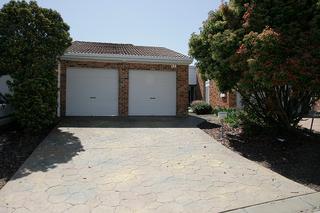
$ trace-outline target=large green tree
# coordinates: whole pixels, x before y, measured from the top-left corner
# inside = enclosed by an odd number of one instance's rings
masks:
[[[295,128],[303,116],[308,113],[311,107],[319,97],[320,87],[320,0],[230,0],[229,3],[222,4],[218,10],[210,12],[208,18],[204,23],[199,34],[192,34],[189,44],[190,48],[190,53],[197,61],[197,65],[204,77],[215,80],[220,90],[224,91],[237,90],[242,96],[245,110],[256,117],[256,121],[260,124],[279,127],[287,129]]]
[[[56,70],[58,57],[62,55],[67,47],[71,44],[71,39],[69,33],[69,26],[64,22],[59,13],[53,10],[39,7],[35,1],[11,1],[4,5],[0,12],[0,74],[9,74],[13,80],[8,84],[14,95],[9,99],[15,110],[15,116],[18,122],[25,128],[30,131],[37,131],[47,127],[53,123],[56,117],[57,95],[57,75]]]

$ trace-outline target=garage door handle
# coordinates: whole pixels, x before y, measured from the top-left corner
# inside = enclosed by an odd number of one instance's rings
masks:
[[[96,99],[96,97],[90,97],[90,99]]]
[[[154,97],[150,97],[151,100],[157,99]]]

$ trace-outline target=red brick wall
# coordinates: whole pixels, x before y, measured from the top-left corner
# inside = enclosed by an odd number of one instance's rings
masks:
[[[177,115],[180,116],[185,116],[188,114],[189,96],[188,90],[189,85],[188,76],[188,66],[184,65],[178,65],[176,69],[176,75],[177,81],[176,85],[177,89],[176,93],[177,105],[176,103],[177,109],[176,107]]]
[[[128,76],[129,70],[151,70],[176,71],[177,102],[176,105],[177,116],[183,116],[187,115],[188,103],[188,65],[179,65],[175,66],[162,64],[152,64],[130,63],[101,62],[85,61],[61,61],[60,76],[60,112],[61,116],[65,116],[66,104],[66,71],[68,67],[83,67],[98,68],[117,69],[119,72],[119,91],[118,110],[120,116],[128,116],[128,97],[129,81]]]
[[[125,64],[121,64],[118,69],[119,73],[119,85],[118,108],[119,114],[120,116],[124,116],[128,115],[128,108],[129,90],[129,70],[127,65]]]
[[[209,88],[210,92],[210,105],[213,107],[218,107],[235,108],[236,106],[236,94],[234,93],[229,93],[231,92],[226,93],[226,97],[222,98],[220,97],[220,93],[217,87],[215,82],[212,80],[211,79]],[[196,99],[201,100],[205,100],[205,82],[201,77],[200,73],[198,71],[197,74],[197,88]]]
[[[220,93],[221,94],[217,87],[215,82],[212,79],[210,82],[210,105],[213,107],[218,107],[235,108],[236,106],[236,96],[234,93],[230,93],[230,92],[225,93],[225,97],[220,97]]]

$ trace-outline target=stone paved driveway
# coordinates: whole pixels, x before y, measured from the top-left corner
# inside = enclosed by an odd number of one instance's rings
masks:
[[[0,212],[123,212],[216,212],[312,192],[312,190],[289,180],[238,155],[219,144],[199,129],[193,126],[197,121],[193,118],[184,119],[162,118],[135,118],[130,120],[108,119],[72,119],[66,120],[45,139],[15,175],[0,192]]]

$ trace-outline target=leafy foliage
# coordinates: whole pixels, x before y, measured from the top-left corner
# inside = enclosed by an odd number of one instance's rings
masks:
[[[229,112],[227,113],[232,112],[236,111],[236,109],[223,107],[215,107],[212,112],[217,116],[218,116],[218,112]]]
[[[190,105],[191,109],[194,109],[197,105],[205,103],[203,100],[196,100],[192,101],[192,103]]]
[[[227,117],[223,120],[232,127],[235,128],[239,127],[243,122],[242,123],[243,116],[245,113],[241,110],[235,109],[233,108],[217,107],[212,110],[213,115],[214,113],[217,117],[219,112],[227,112]]]
[[[243,115],[242,111],[241,111],[234,109],[229,111],[228,112],[226,118],[224,119],[227,124],[234,128],[236,128],[240,126],[242,124],[241,115]]]
[[[196,100],[198,101],[193,101],[191,105],[191,107],[194,113],[201,115],[206,114],[210,114],[212,113],[212,109],[211,105],[210,105],[207,103],[203,101],[200,101]]]
[[[204,23],[200,33],[192,35],[189,43],[191,55],[196,58],[202,75],[215,80],[220,90],[224,91],[237,90],[243,98],[243,103],[248,115],[252,114],[259,125],[275,126],[287,129],[296,127],[303,115],[307,114],[320,95],[320,14],[320,5],[318,0],[299,1],[287,0],[275,0],[272,4],[267,0],[232,0],[222,5],[218,10],[210,12],[208,19]]]
[[[35,1],[9,1],[0,11],[0,75],[9,74],[13,80],[8,84],[14,95],[9,99],[15,110],[15,116],[19,124],[29,131],[36,132],[47,127],[53,123],[56,115],[57,97],[57,75],[55,70],[57,66],[57,57],[63,54],[65,50],[71,43],[71,39],[68,32],[69,28],[63,21],[59,13],[53,10],[39,7]]]

